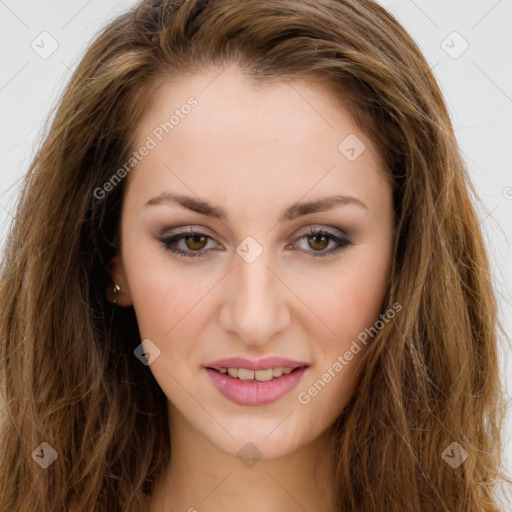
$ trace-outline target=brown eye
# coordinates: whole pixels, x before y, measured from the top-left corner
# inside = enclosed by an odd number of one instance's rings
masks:
[[[308,241],[310,246],[316,250],[322,250],[324,249],[328,246],[329,242],[329,238],[324,235],[314,235],[308,237]]]
[[[203,235],[197,234],[198,235],[188,236],[184,239],[185,243],[189,249],[194,251],[201,250],[203,249],[206,244],[207,238],[209,238]]]
[[[189,257],[207,257],[209,251],[206,247],[209,241],[214,239],[210,236],[204,233],[196,231],[192,228],[184,232],[169,236],[158,237],[165,249],[186,258]],[[323,257],[328,257],[334,254],[348,246],[353,244],[350,239],[344,235],[340,237],[335,234],[325,230],[318,230],[312,229],[296,240],[306,240],[306,247],[301,248],[306,252],[312,254],[314,258]],[[334,244],[334,249],[326,250],[332,241]],[[182,242],[181,248],[177,247]]]
[[[311,253],[313,257],[329,257],[348,246],[353,244],[351,240],[344,235],[340,236],[325,230],[313,229],[298,238],[299,241],[305,238],[307,246],[302,248],[307,252]],[[331,250],[326,250],[330,242],[335,242],[333,243],[338,246]]]
[[[207,256],[207,251],[205,248],[209,240],[214,240],[210,236],[204,233],[190,229],[184,232],[170,236],[163,236],[159,238],[165,249],[170,251],[183,257],[203,257]],[[182,248],[175,247],[182,241]]]

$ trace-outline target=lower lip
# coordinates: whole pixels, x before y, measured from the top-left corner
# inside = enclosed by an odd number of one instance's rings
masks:
[[[206,370],[216,387],[223,396],[235,403],[239,405],[253,406],[262,405],[274,402],[288,393],[296,386],[303,375],[307,371],[308,367],[303,367],[288,374],[284,374],[280,377],[265,382],[261,382],[256,380],[241,380],[208,368]]]

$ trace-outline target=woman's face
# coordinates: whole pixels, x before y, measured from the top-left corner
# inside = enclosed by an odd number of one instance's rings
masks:
[[[204,437],[225,452],[235,455],[248,443],[254,444],[265,459],[293,452],[326,432],[345,407],[354,389],[358,365],[367,348],[360,336],[380,318],[388,282],[392,252],[393,211],[392,192],[371,141],[358,129],[347,112],[331,102],[328,90],[303,81],[253,87],[235,68],[195,75],[161,88],[137,130],[137,167],[129,169],[122,212],[122,245],[120,257],[114,259],[113,275],[121,287],[117,304],[134,306],[150,369],[169,401],[171,435],[180,429]],[[238,377],[223,372],[225,367],[243,368]],[[224,358],[246,358],[247,362],[214,363]],[[268,357],[284,358],[288,361],[259,361]],[[293,371],[279,369],[304,366]],[[186,234],[192,227],[197,235]]]

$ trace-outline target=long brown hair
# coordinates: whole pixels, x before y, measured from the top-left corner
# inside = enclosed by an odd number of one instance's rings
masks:
[[[171,451],[164,395],[149,370],[132,353],[141,342],[133,308],[113,308],[104,293],[112,283],[107,264],[118,249],[123,180],[101,200],[95,194],[127,160],[133,149],[135,129],[158,84],[209,67],[237,63],[252,80],[264,82],[301,78],[317,80],[332,88],[379,150],[394,188],[396,226],[393,265],[385,310],[396,301],[405,307],[381,329],[370,346],[357,391],[332,428],[336,435],[332,451],[336,466],[336,510],[348,512],[435,511],[499,512],[494,486],[502,481],[512,483],[501,471],[501,432],[505,406],[497,357],[497,334],[501,330],[486,251],[471,195],[476,196],[462,161],[444,100],[431,71],[415,43],[393,16],[370,0],[145,0],[110,23],[92,43],[68,84],[44,140],[28,170],[6,247],[1,269],[0,360],[3,406],[0,427],[0,511],[65,511],[75,499],[84,511],[148,511],[156,480],[169,463]],[[34,449],[49,451],[46,441],[59,457],[45,470],[36,463]],[[468,456],[457,468],[447,463],[443,454],[451,446]]]

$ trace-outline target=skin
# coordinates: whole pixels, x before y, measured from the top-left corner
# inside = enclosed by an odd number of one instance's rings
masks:
[[[112,260],[112,275],[120,287],[118,306],[134,306],[142,340],[150,339],[161,353],[148,367],[168,399],[168,417],[173,449],[172,463],[161,479],[154,495],[152,511],[287,511],[292,510],[325,511],[333,508],[329,492],[333,485],[328,443],[330,428],[354,392],[366,345],[308,404],[299,403],[298,394],[313,385],[364,330],[375,323],[382,311],[391,265],[394,220],[391,189],[374,146],[353,121],[348,111],[334,103],[332,93],[321,85],[299,80],[256,87],[235,67],[208,70],[161,87],[137,130],[137,148],[155,128],[193,95],[199,104],[128,174],[121,218],[121,253]],[[256,406],[240,406],[223,397],[212,384],[203,364],[236,354],[252,359],[275,355],[311,364],[305,375],[292,391],[274,403]],[[283,209],[297,202],[317,199],[336,193],[354,196],[366,205],[347,204],[287,221],[278,221]],[[144,207],[147,201],[165,192],[186,194],[223,207],[229,217],[224,222],[166,202]],[[183,238],[173,244],[180,249],[208,253],[206,258],[185,258],[168,251],[158,237],[183,231],[190,225],[211,237],[201,241]],[[352,244],[325,258],[313,258],[313,253],[327,254],[338,246],[336,239],[319,240],[303,235],[311,228],[327,229],[343,238],[345,230]],[[337,147],[350,134],[355,134],[367,147],[355,161],[349,161]],[[235,251],[248,235],[255,239],[264,252],[250,264]],[[249,468],[236,455],[249,442],[256,446],[262,458]]]

